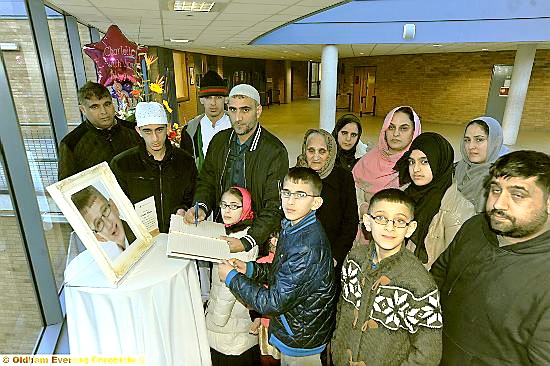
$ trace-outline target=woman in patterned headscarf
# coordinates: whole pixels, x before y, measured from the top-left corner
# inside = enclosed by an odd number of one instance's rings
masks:
[[[507,153],[509,149],[503,145],[503,136],[501,127],[499,122],[493,118],[483,116],[474,119],[467,124],[461,146],[462,160],[458,162],[455,168],[455,177],[459,191],[475,206],[476,212],[483,212],[485,209],[485,199],[483,182],[489,171],[491,164],[495,162],[497,158]]]
[[[318,209],[316,214],[324,229],[331,243],[332,253],[338,274],[344,259],[352,246],[358,227],[357,209],[353,177],[350,172],[341,167],[335,165],[337,150],[337,143],[333,136],[327,131],[320,129],[310,129],[305,134],[302,151],[297,160],[297,166],[304,167],[310,167],[320,175],[323,185],[321,195],[324,204]]]

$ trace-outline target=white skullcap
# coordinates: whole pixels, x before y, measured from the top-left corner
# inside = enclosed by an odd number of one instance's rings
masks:
[[[139,127],[152,124],[168,124],[166,113],[164,107],[160,103],[156,102],[139,102],[136,107],[135,114],[135,118],[137,126]]]
[[[260,105],[261,104],[260,100],[260,96],[259,93],[256,88],[248,84],[238,84],[232,88],[229,94],[230,99],[232,96],[239,95],[249,97],[254,100]]]

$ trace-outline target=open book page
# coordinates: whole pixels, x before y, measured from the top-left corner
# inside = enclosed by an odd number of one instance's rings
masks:
[[[229,258],[229,247],[226,241],[219,239],[219,236],[226,235],[224,224],[207,221],[202,221],[196,226],[193,224],[186,224],[183,217],[178,215],[172,215],[171,218],[167,250],[167,256],[173,256],[194,259],[200,259],[215,262],[219,262],[223,259]]]

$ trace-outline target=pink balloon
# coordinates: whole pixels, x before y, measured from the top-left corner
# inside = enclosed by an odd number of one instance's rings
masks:
[[[87,44],[83,47],[84,52],[93,60],[96,65],[98,74],[98,82],[106,86],[110,85],[115,81],[121,82],[128,80],[133,83],[140,81],[139,77],[135,71],[141,59],[147,52],[147,47],[139,46],[136,43],[129,41],[116,25],[111,25],[104,36],[99,42]]]

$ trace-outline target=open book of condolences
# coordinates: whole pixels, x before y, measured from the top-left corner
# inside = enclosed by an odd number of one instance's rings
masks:
[[[172,215],[168,237],[167,251],[167,255],[173,257],[180,257],[192,259],[197,259],[214,262],[221,262],[221,260],[229,258],[230,252],[228,244],[225,240],[218,239],[221,236],[226,235],[224,224],[207,221],[202,221],[196,226],[193,224],[186,224],[183,217],[179,215]]]

